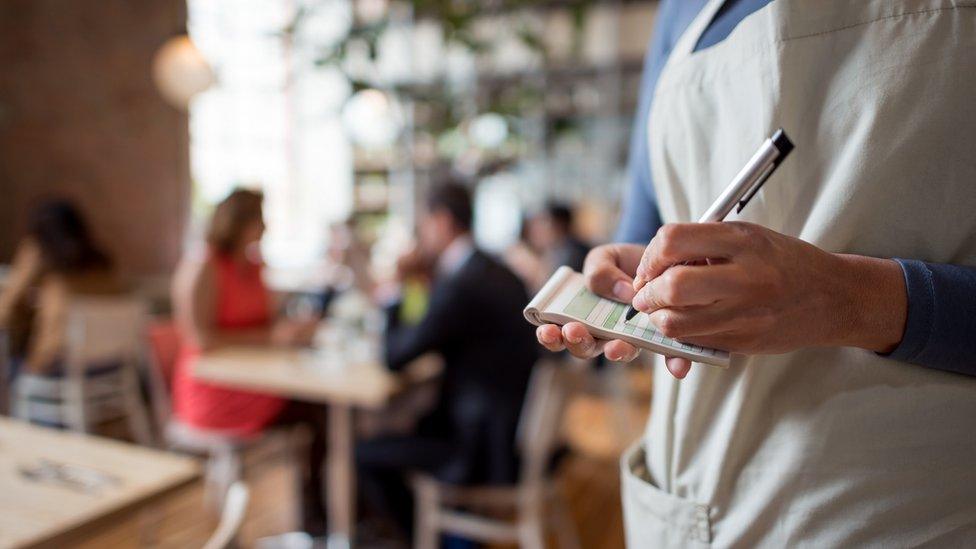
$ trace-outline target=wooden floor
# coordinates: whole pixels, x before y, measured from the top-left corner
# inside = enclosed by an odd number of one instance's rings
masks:
[[[216,526],[216,516],[203,510],[203,493],[199,484],[185,489],[163,502],[115,524],[87,534],[70,545],[86,549],[152,547],[161,548],[184,548],[201,547]],[[615,549],[623,547],[622,525],[616,464],[572,455],[564,464],[562,474],[570,501],[571,510],[584,549]],[[257,539],[294,530],[296,514],[290,493],[293,480],[291,473],[282,461],[273,460],[252,468],[247,477],[253,496],[241,538],[242,546],[251,548]]]
[[[646,400],[643,389],[627,406],[613,405],[605,396],[585,392],[575,398],[567,412],[566,435],[572,451],[561,467],[560,474],[570,501],[570,507],[584,549],[616,549],[624,546],[619,492],[617,456],[625,444],[636,437],[646,418]],[[152,508],[93,534],[73,545],[86,548],[129,547],[185,548],[201,547],[216,525],[216,516],[204,510],[202,485],[193,485]],[[241,538],[243,547],[252,547],[259,538],[296,530],[295,479],[286,459],[274,447],[254,451],[247,456],[246,480],[251,490],[252,497]],[[647,387],[645,379],[629,374],[623,381],[623,387]]]

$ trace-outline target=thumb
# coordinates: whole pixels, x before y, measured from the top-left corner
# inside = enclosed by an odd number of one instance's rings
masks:
[[[597,294],[620,302],[629,304],[635,295],[632,278],[628,276],[620,269],[610,265],[605,265],[585,275],[588,288],[592,291]]]
[[[625,303],[630,303],[635,294],[632,277],[622,269],[620,253],[615,245],[604,245],[593,249],[588,255],[584,264],[583,272],[587,287],[595,293],[604,297]]]

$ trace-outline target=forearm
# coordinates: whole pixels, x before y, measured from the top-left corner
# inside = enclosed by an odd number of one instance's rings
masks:
[[[900,361],[940,370],[976,376],[976,296],[976,269],[957,265],[927,263],[915,260],[895,260],[836,254],[838,279],[845,281],[837,285],[831,344],[860,347]]]
[[[31,345],[24,363],[24,371],[35,374],[42,374],[49,370],[54,363],[62,356],[63,346],[61,341],[47,336],[35,338]]]
[[[897,261],[849,254],[833,254],[837,261],[836,273],[838,278],[832,310],[827,312],[832,320],[831,342],[835,345],[857,347],[881,353],[891,352],[898,346],[904,333],[908,311],[908,298],[902,270]]]
[[[24,297],[31,285],[37,279],[40,268],[40,257],[36,246],[29,242],[20,246],[14,259],[7,283],[0,294],[0,328],[6,328],[15,307]]]
[[[387,318],[385,337],[385,360],[389,369],[396,371],[403,369],[407,364],[424,353],[433,348],[434,344],[429,328],[422,325],[405,325],[400,319],[402,302],[397,302],[388,306],[386,310]]]

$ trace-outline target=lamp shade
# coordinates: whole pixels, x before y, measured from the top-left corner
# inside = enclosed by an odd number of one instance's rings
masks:
[[[182,35],[170,39],[161,46],[153,60],[152,73],[155,83],[164,99],[175,107],[186,110],[192,98],[212,86],[216,81],[215,75],[209,64],[187,35]]]
[[[346,103],[343,109],[342,118],[351,138],[356,144],[369,148],[381,148],[390,146],[395,142],[403,126],[403,115],[399,104],[388,94],[380,90],[371,88],[361,90],[354,94]]]

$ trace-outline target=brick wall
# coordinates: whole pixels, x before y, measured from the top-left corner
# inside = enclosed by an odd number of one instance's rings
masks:
[[[47,196],[67,196],[79,201],[102,245],[114,254],[123,269],[140,275],[166,272],[178,257],[189,206],[187,116],[162,102],[151,80],[150,65],[153,54],[166,39],[184,27],[186,2],[179,0],[1,0],[0,5],[0,262],[7,262],[23,233],[29,208]]]

